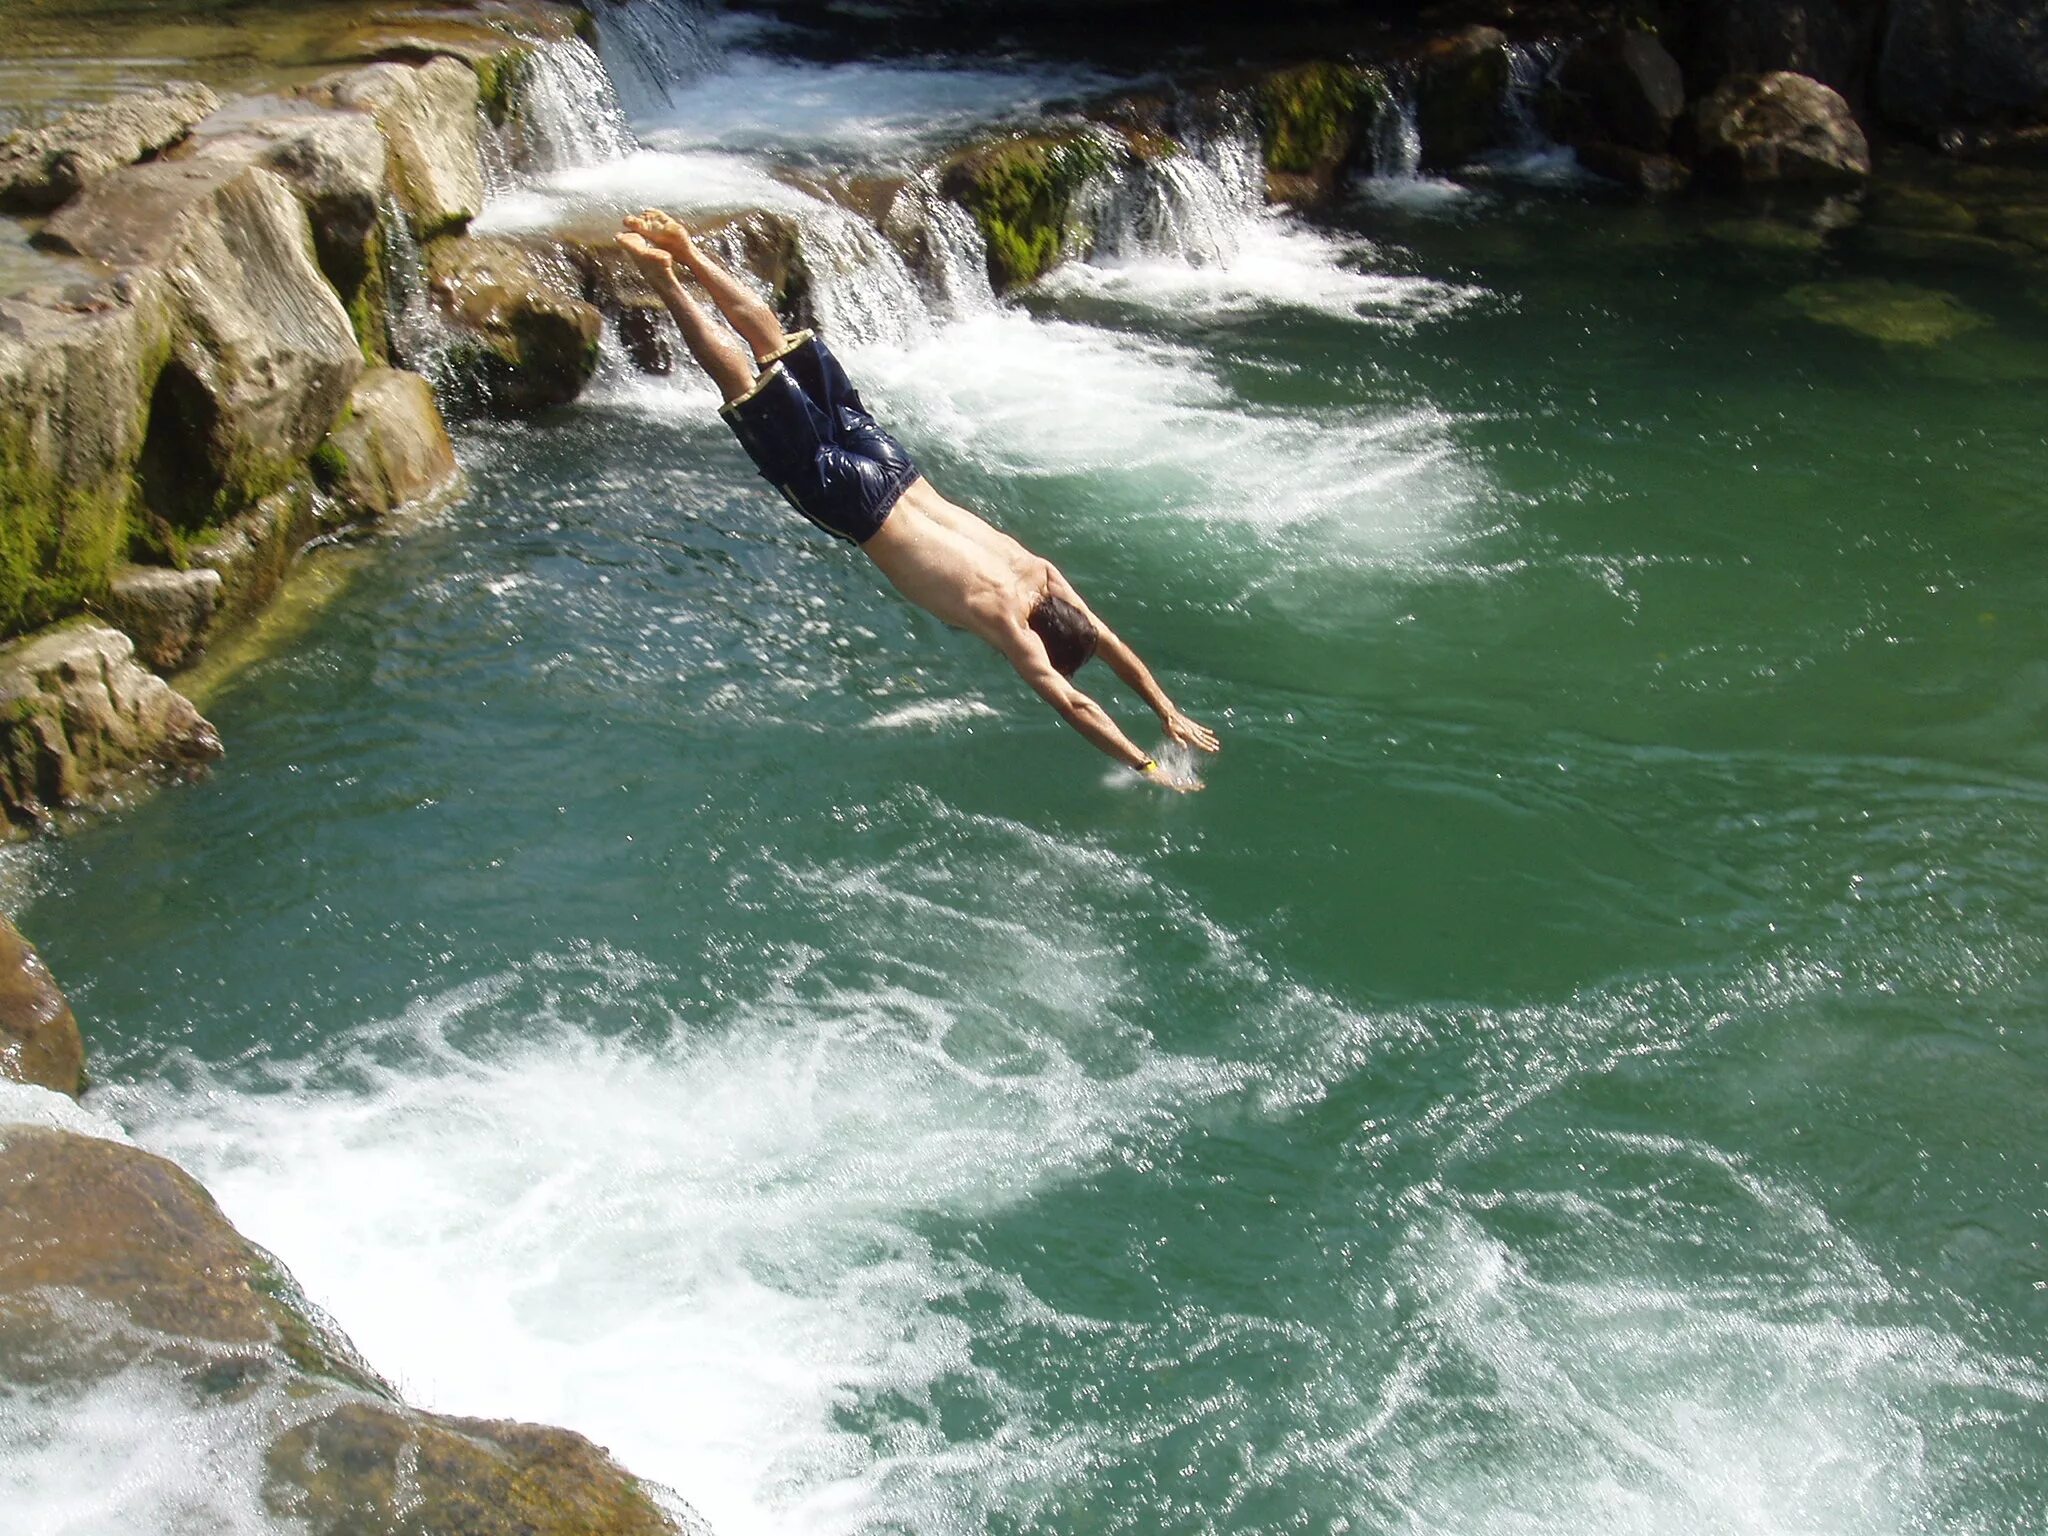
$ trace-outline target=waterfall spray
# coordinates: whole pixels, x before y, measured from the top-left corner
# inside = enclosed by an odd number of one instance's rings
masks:
[[[598,26],[602,53],[628,109],[636,115],[667,104],[675,86],[700,76],[715,64],[719,51],[707,35],[705,10],[699,0],[630,0],[626,3],[597,5],[590,8]]]
[[[522,172],[544,174],[623,159],[638,147],[607,69],[588,45],[574,38],[541,46],[519,66],[502,130],[514,167]]]

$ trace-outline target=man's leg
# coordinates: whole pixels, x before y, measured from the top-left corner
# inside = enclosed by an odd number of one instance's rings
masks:
[[[748,357],[723,328],[712,321],[682,288],[674,273],[672,255],[637,232],[619,236],[618,244],[634,258],[648,282],[674,318],[689,351],[729,402],[739,399],[751,389],[756,375]]]
[[[708,293],[727,320],[752,349],[756,360],[763,363],[781,354],[787,341],[778,315],[749,288],[710,255],[697,247],[687,230],[669,214],[650,209],[625,221],[628,228],[683,264]]]

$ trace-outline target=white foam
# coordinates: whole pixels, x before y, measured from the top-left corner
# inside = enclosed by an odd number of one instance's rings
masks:
[[[931,699],[897,707],[876,716],[866,723],[872,729],[900,729],[912,727],[950,726],[978,719],[999,718],[999,711],[980,699]]]
[[[63,1094],[47,1089],[0,1079],[0,1134],[4,1134],[5,1125],[15,1124],[62,1130],[102,1139],[125,1142],[129,1139],[117,1123]]]

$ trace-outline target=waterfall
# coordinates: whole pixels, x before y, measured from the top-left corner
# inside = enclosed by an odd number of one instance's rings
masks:
[[[429,379],[441,393],[452,378],[449,362],[453,339],[448,326],[434,306],[429,293],[423,254],[396,199],[387,194],[381,220],[384,237],[384,258],[391,343],[396,363]]]
[[[908,343],[931,333],[936,317],[932,304],[904,256],[893,243],[864,218],[836,204],[820,201],[816,210],[798,218],[797,259],[807,279],[811,307],[819,323],[832,334],[856,342]]]
[[[1549,78],[1559,50],[1556,43],[1509,44],[1510,74],[1502,100],[1502,114],[1509,130],[1508,153],[1522,155],[1544,152],[1554,147],[1541,125],[1537,110],[1538,97]]]
[[[922,276],[932,311],[955,320],[995,309],[997,302],[988,278],[986,242],[972,216],[939,192],[937,172],[927,172],[900,189],[883,220],[883,230]]]
[[[1379,113],[1374,126],[1372,153],[1372,175],[1375,180],[1412,182],[1419,179],[1422,153],[1417,104],[1405,81],[1389,80],[1391,98],[1388,108]]]
[[[1200,265],[1228,262],[1237,252],[1242,229],[1263,207],[1263,171],[1257,141],[1247,119],[1239,119],[1190,139],[1178,152],[1130,161],[1092,179],[1077,202],[1076,217],[1091,234],[1091,259],[1110,263],[1160,254]]]
[[[707,34],[705,10],[699,0],[612,0],[588,6],[598,26],[601,50],[622,97],[636,117],[668,103],[674,86],[704,73],[716,62],[718,50]]]
[[[638,147],[609,74],[595,52],[580,38],[542,45],[519,67],[502,130],[514,167],[531,174],[543,174],[623,159]]]

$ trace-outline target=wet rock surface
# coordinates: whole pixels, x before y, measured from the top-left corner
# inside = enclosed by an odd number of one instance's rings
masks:
[[[45,128],[20,131],[0,140],[0,211],[43,212],[58,207],[87,186],[117,169],[158,153],[181,140],[195,124],[219,108],[219,98],[204,84],[186,83],[159,87],[72,112]]]
[[[110,791],[128,777],[145,769],[192,770],[221,755],[219,737],[190,701],[135,660],[133,643],[118,631],[90,622],[74,624],[0,650],[0,806],[16,826],[47,827],[58,810],[79,807]]]
[[[484,409],[513,416],[568,403],[579,395],[596,370],[604,321],[596,308],[581,297],[581,279],[567,260],[551,247],[543,249],[508,236],[440,240],[427,249],[429,284],[436,305],[460,334],[455,359],[460,382]]]
[[[73,1012],[37,950],[5,919],[0,917],[0,1078],[41,1087],[76,1098],[84,1085],[82,1041]]]
[[[375,369],[365,375],[351,394],[348,408],[314,461],[315,472],[335,514],[348,521],[372,520],[444,491],[457,476],[457,462],[430,383],[418,374],[392,369]]]
[[[196,656],[221,605],[223,577],[210,567],[186,570],[163,567],[128,566],[115,573],[108,595],[97,604],[97,611],[135,643],[139,660],[159,673],[172,672]]]
[[[331,78],[308,94],[318,103],[369,113],[381,131],[390,151],[395,188],[416,238],[423,241],[465,228],[481,212],[485,193],[478,140],[479,81],[474,69],[451,58],[436,58],[422,65],[376,64]]]

